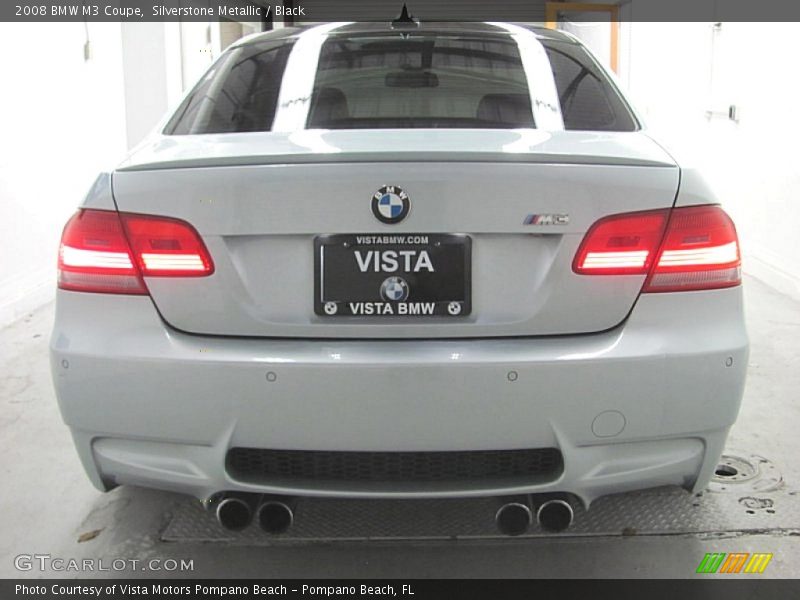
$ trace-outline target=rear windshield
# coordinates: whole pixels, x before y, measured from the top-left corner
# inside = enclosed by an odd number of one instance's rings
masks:
[[[528,83],[517,43],[509,36],[414,35],[404,39],[398,35],[332,36],[321,45],[305,127],[331,129],[425,128],[479,128],[510,129],[535,127]],[[303,74],[285,72],[292,41],[258,42],[228,51],[189,95],[164,130],[169,134],[189,134],[268,131],[273,127],[283,75],[303,78]],[[637,125],[621,97],[594,61],[580,46],[571,43],[543,41],[552,68],[566,129],[583,130],[632,131]]]
[[[366,37],[330,40],[322,47],[308,122],[308,127],[334,129],[411,127],[416,128],[511,128],[534,127],[528,85],[517,45],[509,38],[473,38],[434,36],[418,36],[406,40],[396,35],[389,37]]]

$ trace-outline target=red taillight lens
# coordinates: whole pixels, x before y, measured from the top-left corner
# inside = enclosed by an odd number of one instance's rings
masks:
[[[573,269],[576,273],[588,275],[604,275],[645,274],[649,272],[662,237],[669,211],[660,210],[609,216],[598,221],[589,230],[579,248],[573,263]]]
[[[148,294],[135,265],[118,214],[112,211],[80,210],[67,223],[62,235],[58,264],[58,284],[60,288],[68,290],[107,293],[138,294]]]
[[[738,239],[734,223],[720,206],[694,206],[674,209],[670,217],[667,231],[652,272],[644,287],[644,292],[663,292],[723,288],[741,284],[741,263]]]
[[[143,276],[174,276],[187,277],[206,276],[213,273],[214,267],[210,255],[196,230],[186,222],[175,219],[143,215],[122,213],[121,218],[138,266]]]
[[[203,276],[213,273],[213,263],[197,232],[187,223],[173,219],[97,210],[79,210],[68,222],[62,235],[58,265],[58,286],[67,290],[103,293],[148,294],[141,276]]]
[[[737,234],[733,222],[718,205],[705,205],[617,215],[601,219],[592,226],[580,246],[573,263],[573,270],[579,274],[598,275],[649,274],[642,292],[659,292],[710,289],[735,286],[741,282],[740,257]]]

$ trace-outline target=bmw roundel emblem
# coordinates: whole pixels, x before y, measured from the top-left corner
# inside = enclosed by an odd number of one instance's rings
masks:
[[[371,205],[373,213],[377,219],[384,223],[391,224],[399,223],[406,217],[410,209],[410,201],[408,195],[400,188],[396,186],[388,185],[382,187],[373,195]]]
[[[409,292],[409,287],[407,283],[403,278],[394,276],[385,279],[381,286],[380,291],[381,296],[385,301],[400,302],[404,301],[408,298]]]

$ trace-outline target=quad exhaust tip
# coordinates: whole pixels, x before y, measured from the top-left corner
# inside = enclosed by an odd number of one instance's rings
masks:
[[[252,522],[253,514],[250,504],[243,499],[238,497],[226,497],[216,506],[216,517],[220,525],[224,528],[231,531],[240,531],[246,528]]]
[[[533,523],[534,514],[530,506],[538,506],[535,512],[535,518],[541,529],[547,532],[560,532],[565,530],[573,523],[574,515],[572,507],[566,500],[558,498],[539,499],[535,497],[507,501],[502,504],[495,515],[496,526],[502,534],[510,536],[517,536],[525,534]]]
[[[270,534],[279,534],[284,533],[292,526],[294,519],[294,512],[292,506],[288,503],[277,500],[267,500],[259,506],[257,513],[258,524],[263,531]]]
[[[500,507],[495,516],[495,520],[498,530],[505,535],[512,536],[517,536],[526,533],[533,521],[533,516],[530,508],[526,503],[520,502],[508,502]]]
[[[574,517],[574,513],[570,504],[566,501],[562,499],[552,499],[541,504],[538,509],[536,515],[537,521],[542,529],[549,532],[560,532],[565,530],[572,524]]]
[[[215,512],[217,520],[224,529],[231,531],[241,531],[248,527],[255,519],[259,527],[268,534],[279,534],[284,533],[290,528],[294,521],[294,499],[263,498],[259,504],[259,496],[255,494],[244,494],[232,493],[223,496],[216,506]]]

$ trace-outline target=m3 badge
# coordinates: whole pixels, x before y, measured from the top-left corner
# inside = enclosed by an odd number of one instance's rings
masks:
[[[538,225],[542,226],[553,225],[565,225],[569,224],[570,218],[568,214],[530,214],[525,217],[523,224],[526,225]]]

